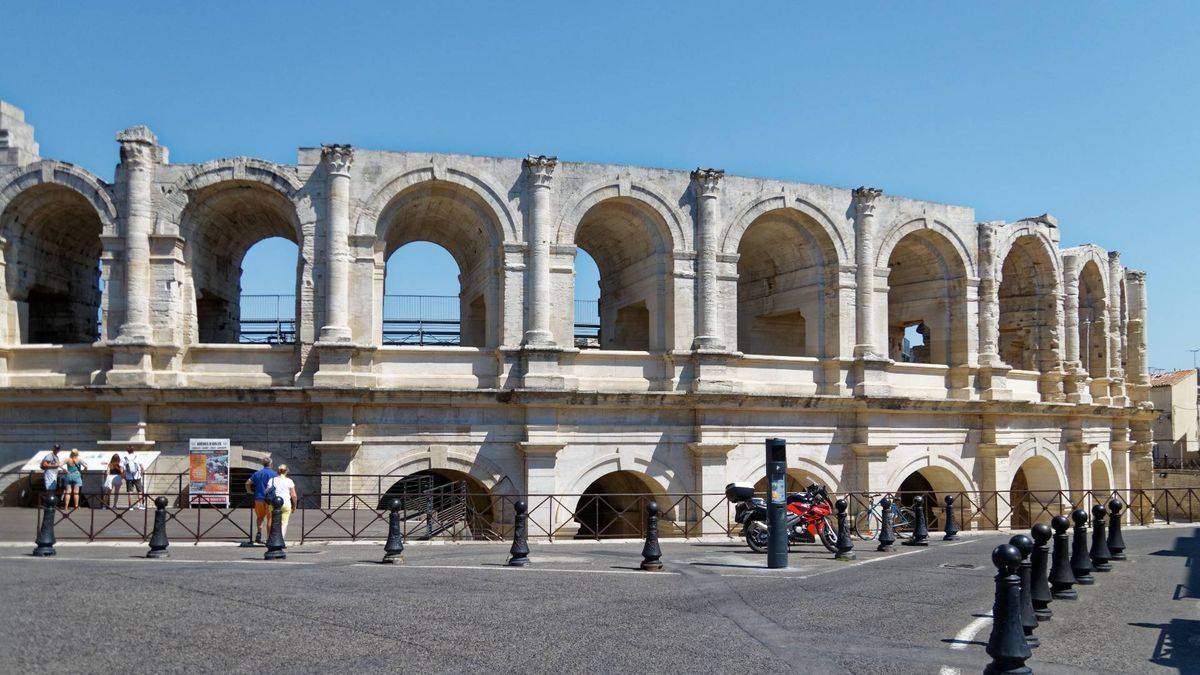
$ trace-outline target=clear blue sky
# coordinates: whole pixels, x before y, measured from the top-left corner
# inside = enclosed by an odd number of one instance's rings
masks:
[[[14,3],[4,9],[0,50],[0,97],[24,108],[37,131],[43,155],[76,162],[108,179],[117,158],[113,133],[132,124],[149,123],[179,163],[243,154],[292,163],[298,146],[340,141],[371,148],[516,156],[541,152],[565,159],[672,167],[717,166],[733,173],[844,186],[879,185],[890,193],[976,207],[978,219],[1015,219],[1049,211],[1061,220],[1064,247],[1091,241],[1122,252],[1125,264],[1149,271],[1151,366],[1191,367],[1189,348],[1200,347],[1194,292],[1199,274],[1196,190],[1200,183],[1200,47],[1196,38],[1200,3],[867,3],[856,6],[692,1],[673,3],[223,3]],[[412,291],[454,292],[454,275],[437,256],[414,255]],[[279,292],[266,273],[246,279],[247,291]]]

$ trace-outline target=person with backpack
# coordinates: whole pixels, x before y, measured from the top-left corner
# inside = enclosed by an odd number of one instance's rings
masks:
[[[288,466],[282,463],[278,468],[278,475],[270,480],[265,494],[267,503],[271,505],[276,497],[282,497],[284,501],[281,511],[281,534],[286,540],[286,532],[291,513],[298,505],[298,496],[294,482],[288,475]]]
[[[262,532],[264,520],[269,531],[271,524],[271,508],[266,499],[266,491],[269,482],[279,474],[271,468],[272,462],[270,456],[262,458],[262,468],[254,472],[246,482],[245,487],[246,492],[254,494],[254,509],[256,521],[256,528],[255,543],[262,543]]]

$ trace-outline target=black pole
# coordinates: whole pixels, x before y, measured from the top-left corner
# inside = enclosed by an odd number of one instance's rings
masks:
[[[915,523],[913,533],[907,540],[902,543],[906,546],[928,546],[928,531],[925,512],[924,499],[921,495],[917,495],[913,501],[913,507],[915,518]]]
[[[878,502],[881,510],[881,525],[878,539],[879,543],[876,551],[883,552],[889,552],[893,550],[893,546],[895,542],[895,535],[892,520],[892,500],[885,496]]]
[[[1122,561],[1127,559],[1124,551],[1126,547],[1121,531],[1121,527],[1123,504],[1117,499],[1112,499],[1108,505],[1110,514],[1109,519],[1109,526],[1107,542],[1111,555],[1110,560]]]
[[[387,564],[403,563],[404,542],[403,525],[401,517],[401,499],[393,497],[388,504],[389,511],[388,534],[385,544],[384,556],[381,562]]]
[[[284,502],[282,497],[276,496],[271,504],[272,510],[272,518],[267,545],[267,550],[264,554],[264,559],[269,560],[279,560],[286,559],[285,542],[282,533],[282,507]]]
[[[1100,504],[1095,504],[1092,510],[1093,521],[1092,542],[1089,554],[1095,572],[1107,572],[1113,568],[1109,562],[1111,555],[1108,549],[1106,538],[1106,525],[1105,521],[1108,514],[1106,508]]]
[[[1039,646],[1040,640],[1032,634],[1038,624],[1032,602],[1031,585],[1031,567],[1030,556],[1033,552],[1034,542],[1028,535],[1019,534],[1012,537],[1009,543],[1021,552],[1021,561],[1018,567],[1018,574],[1020,581],[1020,609],[1022,629],[1027,643],[1030,648],[1035,648]]]
[[[513,543],[510,549],[510,556],[507,562],[507,566],[525,566],[531,564],[528,557],[529,551],[527,539],[527,507],[524,501],[519,500],[514,503],[514,536]]]
[[[835,504],[837,515],[837,551],[834,557],[838,560],[851,561],[856,559],[856,555],[853,551],[853,544],[851,537],[849,523],[849,519],[847,515],[848,504],[844,498],[837,500]]]
[[[160,496],[155,499],[155,510],[153,531],[149,542],[150,548],[146,555],[147,558],[160,558],[169,557],[167,550],[169,546],[168,536],[166,530],[168,500],[164,496]]]
[[[960,538],[958,534],[960,530],[958,525],[955,519],[953,507],[955,499],[953,495],[947,495],[944,497],[945,511],[944,541],[954,541]]]
[[[992,560],[997,570],[995,581],[995,596],[993,608],[993,623],[986,650],[992,660],[985,669],[984,673],[1031,673],[1024,663],[1032,655],[1022,629],[1020,605],[1020,578],[1017,573],[1021,558],[1021,552],[1010,544],[1003,544],[993,549]]]
[[[1053,616],[1048,604],[1053,600],[1048,575],[1049,570],[1050,542],[1052,535],[1051,528],[1043,522],[1032,526],[1031,533],[1034,544],[1034,548],[1031,558],[1031,597],[1037,621],[1048,621]]]
[[[785,524],[786,504],[786,477],[787,473],[786,450],[786,440],[779,438],[766,439],[766,472],[768,492],[767,502],[768,550],[767,566],[771,569],[779,569],[788,567],[788,535]]]
[[[1089,558],[1087,524],[1088,518],[1087,512],[1082,509],[1076,509],[1071,516],[1074,526],[1072,542],[1071,566],[1077,585],[1094,585],[1093,569]]]
[[[1075,582],[1075,578],[1070,564],[1070,541],[1067,532],[1070,525],[1067,517],[1059,515],[1052,518],[1051,525],[1054,531],[1053,540],[1052,565],[1050,572],[1050,581],[1053,600],[1077,600],[1077,591],[1072,588]]]
[[[659,508],[656,502],[650,501],[646,508],[646,538],[642,552],[643,560],[640,566],[643,571],[660,571],[664,568],[661,559],[661,551],[658,538],[658,518]]]
[[[57,498],[53,491],[45,494],[43,501],[42,522],[35,542],[36,547],[32,554],[36,557],[48,557],[56,555],[55,549],[56,539],[54,531],[54,523],[56,515],[55,508],[57,504]]]

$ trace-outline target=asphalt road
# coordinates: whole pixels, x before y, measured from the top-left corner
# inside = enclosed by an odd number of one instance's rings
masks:
[[[567,543],[532,545],[533,567],[505,568],[506,548],[493,544],[410,545],[404,566],[379,565],[379,546],[312,545],[292,548],[285,563],[261,561],[262,549],[174,545],[169,560],[144,560],[141,546],[62,545],[55,559],[33,559],[28,545],[0,545],[0,651],[5,671],[301,672],[396,669],[471,672],[743,672],[784,669],[806,672],[905,673],[980,672],[988,660],[984,652],[993,588],[989,551],[1008,536],[991,535],[880,554],[860,542],[856,563],[835,562],[818,546],[795,549],[789,570],[764,570],[765,559],[732,542],[665,543],[663,573],[638,572],[640,545],[626,543]],[[1129,559],[1081,590],[1078,602],[1052,602],[1053,618],[1036,630],[1043,643],[1028,664],[1037,672],[1200,672],[1200,529],[1168,528],[1126,532]]]

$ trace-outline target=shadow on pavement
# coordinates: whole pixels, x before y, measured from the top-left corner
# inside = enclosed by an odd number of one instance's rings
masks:
[[[1200,673],[1200,621],[1185,619],[1173,619],[1168,624],[1134,623],[1128,624],[1137,627],[1157,629],[1161,631],[1150,661],[1157,665],[1178,669],[1182,673]]]

